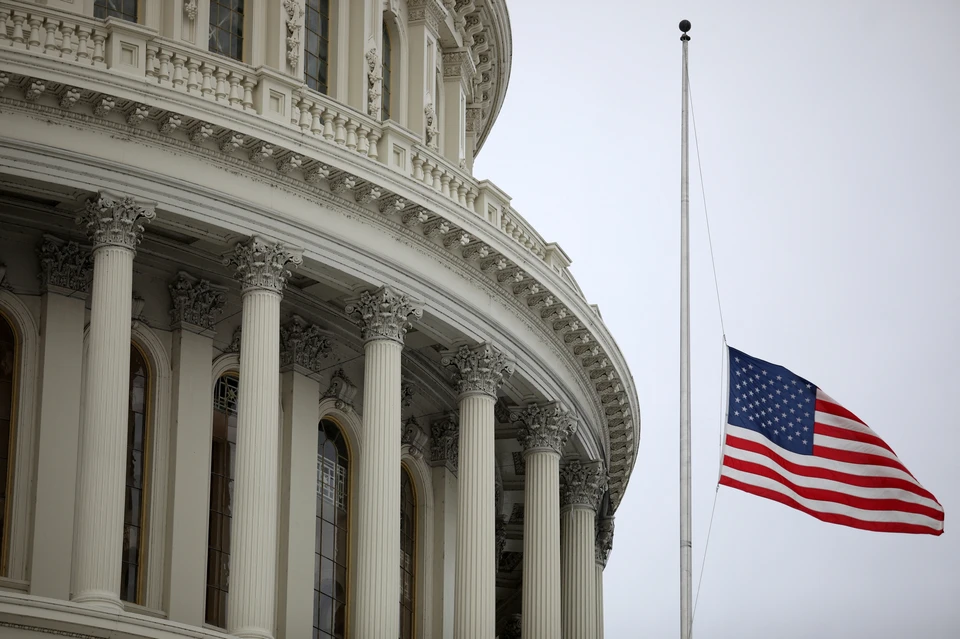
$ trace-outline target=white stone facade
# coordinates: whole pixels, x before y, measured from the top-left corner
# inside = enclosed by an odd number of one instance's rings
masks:
[[[502,105],[510,72],[511,33],[504,0],[252,0],[222,4],[217,0],[0,0],[0,458],[5,462],[0,568],[0,637],[204,637],[397,639],[591,638],[603,636],[602,572],[613,542],[613,518],[633,469],[639,440],[639,408],[630,370],[595,306],[588,304],[559,245],[545,242],[494,184],[473,177],[472,164]]]

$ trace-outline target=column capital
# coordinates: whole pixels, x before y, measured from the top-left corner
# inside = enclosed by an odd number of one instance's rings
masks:
[[[289,322],[280,327],[280,359],[281,371],[289,367],[298,368],[306,374],[319,372],[323,367],[324,361],[329,355],[332,350],[329,338],[325,336],[317,325],[311,324],[298,315],[294,314]]]
[[[256,235],[245,241],[238,242],[231,253],[224,260],[224,264],[235,266],[237,277],[244,293],[258,288],[281,294],[290,275],[287,265],[291,264],[295,267],[302,263],[302,249],[289,247]]]
[[[356,315],[364,341],[383,340],[392,340],[402,344],[405,333],[412,325],[412,321],[422,317],[422,308],[407,296],[386,285],[374,291],[363,291],[359,297],[347,301],[345,312],[350,315]]]
[[[598,518],[596,522],[595,559],[598,565],[605,567],[612,548],[614,531],[614,517],[608,517],[606,518]]]
[[[169,284],[168,288],[170,293],[172,304],[170,311],[170,317],[174,328],[185,328],[194,332],[214,331],[214,323],[222,311],[226,298],[225,292],[227,288],[215,285],[205,279],[198,278],[184,271],[179,271],[175,280]]]
[[[431,424],[431,434],[432,438],[430,451],[431,465],[444,465],[452,472],[456,473],[458,469],[459,441],[459,424],[455,413],[452,412]]]
[[[560,454],[568,438],[575,433],[577,428],[576,421],[559,403],[551,402],[543,404],[532,404],[519,408],[511,408],[510,413],[511,422],[520,422],[517,438],[523,449],[525,455],[534,450],[547,450]]]
[[[142,223],[155,219],[155,203],[102,191],[85,203],[85,208],[77,218],[77,223],[85,227],[92,242],[94,251],[104,246],[117,246],[134,251],[141,240],[144,229]]]
[[[92,261],[89,249],[73,241],[67,241],[52,235],[44,234],[43,239],[37,251],[39,257],[41,289],[45,292],[52,292],[68,295],[79,292],[85,295],[89,293],[92,275]]]
[[[497,391],[504,380],[514,373],[514,364],[499,350],[487,343],[471,347],[462,344],[457,350],[445,353],[441,360],[442,364],[446,366],[455,366],[455,385],[460,395],[479,393],[496,398]]]
[[[560,469],[560,501],[561,507],[584,506],[596,512],[607,487],[607,472],[602,463],[592,466],[586,465],[575,459]]]

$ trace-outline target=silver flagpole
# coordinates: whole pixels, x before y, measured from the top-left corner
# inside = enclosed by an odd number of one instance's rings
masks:
[[[680,574],[681,592],[680,603],[681,625],[681,639],[692,639],[692,548],[691,467],[690,324],[689,227],[688,93],[688,47],[691,24],[687,19],[678,24],[682,34],[682,111],[681,134],[681,324],[680,355],[681,359],[680,406]]]

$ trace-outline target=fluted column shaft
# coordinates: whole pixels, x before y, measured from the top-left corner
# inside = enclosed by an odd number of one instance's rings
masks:
[[[279,424],[280,306],[282,292],[289,274],[285,265],[301,263],[300,252],[259,237],[254,237],[237,245],[227,261],[236,266],[238,278],[242,285],[242,328],[240,350],[240,373],[237,408],[238,416],[230,563],[229,568],[229,597],[227,607],[227,632],[238,637],[254,639],[268,639],[274,636],[277,562]]]
[[[402,295],[387,286],[372,292],[366,291],[358,298],[347,303],[346,313],[358,315],[365,346],[363,410],[364,414],[363,445],[359,462],[357,531],[355,604],[352,614],[351,636],[367,639],[396,639],[399,634],[400,570],[400,493],[399,489],[401,446],[401,362],[402,342],[411,317],[420,317],[423,312]]]
[[[595,564],[596,604],[596,635],[597,639],[603,639],[604,635],[604,619],[603,596],[603,574],[604,566],[598,562]]]
[[[93,243],[93,274],[88,354],[84,372],[86,382],[80,443],[80,468],[77,491],[76,539],[73,580],[73,600],[114,611],[123,609],[119,598],[122,555],[131,323],[133,260],[143,229],[141,222],[154,218],[153,208],[128,198],[121,198],[102,193],[88,202],[78,221],[86,227]]]
[[[352,634],[373,639],[393,639],[399,635],[400,563],[400,492],[398,488],[400,473],[401,406],[400,401],[401,367],[401,343],[386,339],[369,340],[365,346],[364,395],[364,441],[359,463],[357,549],[356,623]]]
[[[242,637],[273,637],[275,610],[279,428],[277,421],[279,397],[279,353],[280,293],[272,290],[252,289],[244,292],[242,299],[242,322],[236,456],[236,470],[230,563],[230,586],[227,623],[229,633]]]
[[[494,413],[495,397],[484,393],[470,393],[460,396],[459,469],[459,499],[456,558],[454,638],[459,639],[492,639],[495,635],[495,588],[496,566],[495,558],[494,479]]]
[[[592,508],[581,505],[565,506],[561,513],[561,551],[562,607],[563,611],[562,636],[566,639],[594,639],[597,627],[596,610],[595,543],[595,512]]]
[[[549,449],[536,449],[525,452],[524,525],[523,550],[522,639],[548,639],[561,637],[560,537],[559,472],[559,452]]]
[[[109,609],[119,610],[123,607],[119,598],[121,569],[127,433],[127,414],[131,328],[132,284],[134,252],[132,248],[105,244],[95,249],[87,359],[84,374],[86,379],[80,447],[81,455],[78,492],[74,585],[74,600]]]

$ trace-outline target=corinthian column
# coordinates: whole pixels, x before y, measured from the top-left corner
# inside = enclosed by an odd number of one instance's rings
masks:
[[[93,245],[93,275],[88,354],[84,373],[86,382],[80,444],[81,456],[79,474],[73,594],[73,600],[114,611],[123,609],[119,598],[123,539],[123,524],[131,320],[133,261],[143,230],[142,222],[154,219],[153,205],[102,193],[89,201],[77,222],[85,226]]]
[[[513,373],[513,366],[500,351],[486,343],[475,347],[461,346],[458,350],[443,357],[442,364],[455,366],[455,382],[459,397],[460,426],[459,439],[459,475],[455,585],[454,594],[454,639],[491,639],[496,635],[495,600],[496,559],[494,506],[495,470],[494,442],[496,393],[504,378]]]
[[[517,437],[522,448],[526,467],[525,487],[523,554],[522,633],[523,639],[555,639],[561,635],[559,461],[561,452],[568,438],[576,429],[575,420],[555,402],[511,410],[511,421],[521,422]]]
[[[574,460],[561,470],[561,540],[562,636],[566,639],[595,639],[597,627],[597,615],[595,559],[596,512],[607,484],[605,468],[601,465],[590,468]]]
[[[603,639],[604,635],[603,581],[603,572],[612,548],[614,528],[614,517],[597,519],[597,530],[595,544],[595,557],[597,622],[597,630],[595,636],[599,639]]]
[[[399,634],[400,564],[400,492],[398,486],[400,476],[401,438],[401,354],[403,338],[412,320],[422,317],[422,311],[405,296],[388,287],[383,287],[373,292],[364,292],[359,298],[348,302],[345,312],[357,315],[365,345],[364,394],[363,398],[364,428],[363,447],[359,462],[358,492],[356,605],[353,610],[352,635],[366,639],[395,639]]]
[[[230,588],[227,612],[227,631],[232,635],[249,638],[270,638],[274,634],[275,616],[277,544],[279,426],[278,422],[280,305],[283,289],[290,274],[286,265],[302,263],[301,251],[256,236],[237,245],[225,262],[236,266],[236,275],[242,287],[242,322],[236,456],[236,471],[229,571]]]

